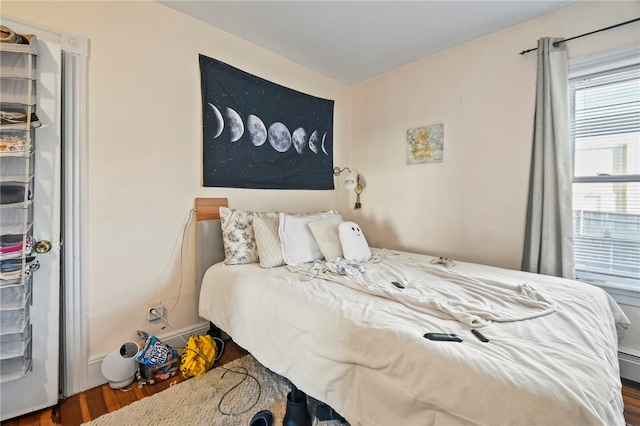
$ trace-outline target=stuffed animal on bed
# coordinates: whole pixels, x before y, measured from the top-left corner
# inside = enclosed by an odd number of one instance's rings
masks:
[[[346,260],[356,262],[364,262],[369,260],[371,256],[371,252],[365,237],[359,226],[355,222],[347,221],[339,224],[339,238],[342,246],[343,256]]]

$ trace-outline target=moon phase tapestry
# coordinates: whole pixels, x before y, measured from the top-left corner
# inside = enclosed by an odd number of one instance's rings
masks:
[[[247,73],[215,59],[199,55],[200,66],[203,116],[203,178],[205,187],[221,187],[267,189],[296,189],[319,190],[333,189],[333,115],[334,101],[315,97],[279,85]]]

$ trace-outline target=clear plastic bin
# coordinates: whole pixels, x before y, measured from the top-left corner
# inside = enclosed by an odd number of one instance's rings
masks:
[[[164,364],[156,366],[150,366],[139,362],[139,370],[137,374],[138,380],[150,385],[162,381],[166,380],[176,375],[180,372],[180,364],[181,358],[178,357]]]

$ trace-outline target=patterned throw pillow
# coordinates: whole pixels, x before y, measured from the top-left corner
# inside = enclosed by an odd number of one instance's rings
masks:
[[[285,264],[282,254],[281,247],[281,242],[278,233],[279,220],[277,218],[257,217],[254,220],[254,230],[259,257],[260,264],[262,268],[271,268],[281,266]]]
[[[277,218],[279,213],[271,212],[261,212],[232,209],[225,207],[220,207],[220,216],[225,258],[224,263],[229,265],[238,264],[256,263],[260,261],[253,226],[253,220],[257,217]]]

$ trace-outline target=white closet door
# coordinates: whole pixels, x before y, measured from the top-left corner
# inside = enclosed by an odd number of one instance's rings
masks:
[[[60,280],[61,192],[61,51],[59,41],[59,34],[47,32],[3,17],[3,24],[21,34],[35,34],[38,39],[39,55],[37,59],[37,97],[36,112],[42,124],[36,131],[34,202],[34,236],[36,240],[50,240],[54,246],[48,253],[38,254],[40,269],[33,273],[32,305],[30,310],[32,329],[32,370],[23,377],[0,385],[0,415],[3,420],[55,405],[58,401],[59,390],[60,330]]]

